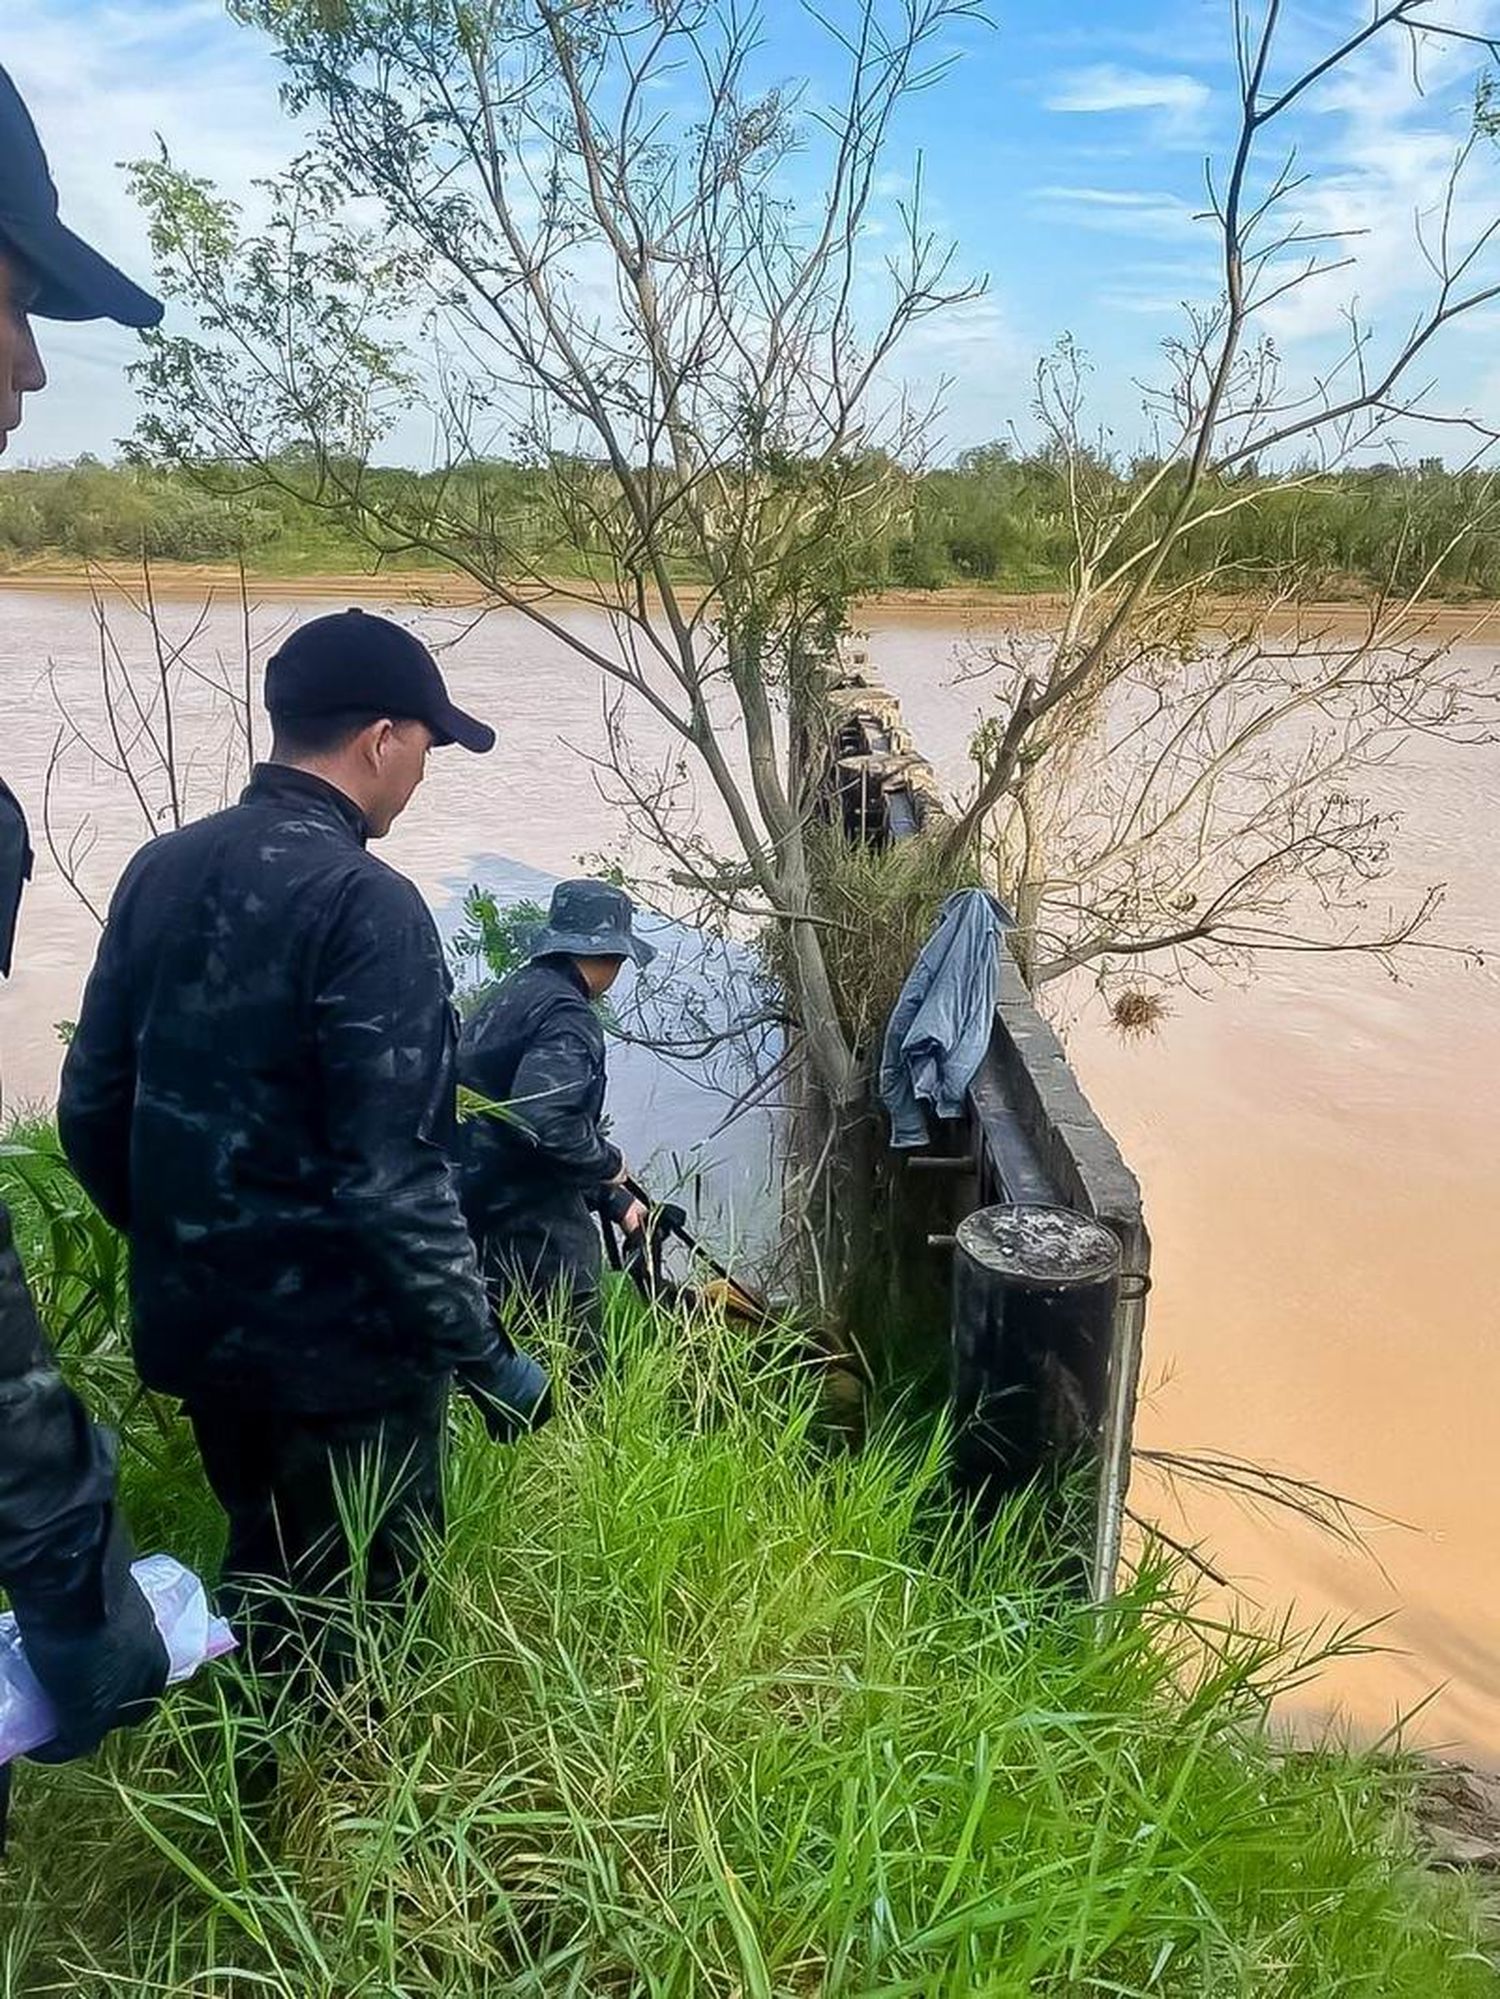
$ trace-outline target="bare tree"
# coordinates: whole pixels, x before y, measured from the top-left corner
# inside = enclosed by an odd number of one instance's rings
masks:
[[[158,601],[151,563],[143,555],[139,585],[91,570],[88,585],[98,654],[93,701],[85,705],[66,687],[54,666],[47,681],[58,719],[43,789],[43,835],[61,878],[102,927],[108,885],[94,886],[88,870],[98,831],[87,815],[64,826],[60,799],[71,766],[79,761],[112,777],[134,804],[144,837],[151,838],[184,825],[206,795],[209,808],[222,806],[247,777],[257,749],[250,592],[242,564],[239,572],[240,649],[232,658],[216,655],[211,664],[201,657],[214,600],[211,594],[195,609],[182,632],[170,634]],[[135,619],[141,646],[133,647],[120,635],[120,607]]]
[[[1499,214],[1461,229],[1461,199],[1486,138],[1491,93],[1480,83],[1473,129],[1460,141],[1436,212],[1415,217],[1413,253],[1430,277],[1429,296],[1414,322],[1391,335],[1349,310],[1341,353],[1306,381],[1292,378],[1267,328],[1273,308],[1359,262],[1354,232],[1311,230],[1304,218],[1308,180],[1283,129],[1316,92],[1368,50],[1403,36],[1418,91],[1425,58],[1441,44],[1493,61],[1500,44],[1454,24],[1451,10],[1424,0],[1372,6],[1365,22],[1293,74],[1282,75],[1283,6],[1233,4],[1240,112],[1225,166],[1209,162],[1206,217],[1221,238],[1222,294],[1166,341],[1166,381],[1147,395],[1153,455],[1120,465],[1087,432],[1086,367],[1067,341],[1038,369],[1036,403],[1072,548],[1071,583],[1054,631],[989,650],[978,666],[991,677],[996,704],[975,745],[982,778],[946,837],[955,860],[977,840],[1018,917],[1017,949],[1033,986],[1085,967],[1121,1000],[1121,1019],[1149,1022],[1156,989],[1274,951],[1359,949],[1384,957],[1424,937],[1442,894],[1436,883],[1401,907],[1381,898],[1394,820],[1366,796],[1377,769],[1421,736],[1475,741],[1500,721],[1500,678],[1434,637],[1424,603],[1451,544],[1417,565],[1398,539],[1384,588],[1343,619],[1308,609],[1318,578],[1305,563],[1253,570],[1234,557],[1234,520],[1431,424],[1482,459],[1500,431],[1436,400],[1429,373],[1441,335],[1500,296]],[[1500,487],[1488,481],[1455,542],[1493,533],[1500,516]]]
[[[1485,271],[1496,224],[1462,238],[1456,198],[1423,229],[1433,295],[1418,323],[1387,346],[1355,320],[1342,361],[1307,385],[1289,383],[1261,329],[1277,301],[1343,264],[1352,247],[1298,221],[1304,179],[1267,155],[1302,106],[1368,49],[1405,35],[1416,66],[1435,41],[1493,56],[1431,0],[1391,0],[1295,76],[1280,75],[1281,0],[1230,9],[1241,74],[1238,131],[1208,193],[1223,245],[1223,298],[1173,342],[1154,462],[1123,479],[1086,447],[1076,359],[1068,352],[1038,382],[1074,543],[1073,587],[1057,633],[997,657],[997,717],[982,735],[974,796],[893,884],[843,881],[820,847],[812,789],[825,675],[870,543],[897,513],[928,415],[894,386],[906,335],[970,293],[924,220],[915,174],[897,248],[873,271],[871,227],[900,105],[943,76],[968,0],[858,0],[806,18],[842,67],[842,88],[821,102],[754,81],[761,58],[756,18],[698,0],[529,0],[478,9],[449,0],[235,0],[282,48],[292,106],[321,123],[313,152],[269,190],[257,226],[165,158],[137,168],[166,292],[193,308],[200,334],[151,337],[142,445],[230,486],[272,482],[353,528],[379,557],[436,556],[572,649],[610,691],[613,779],[681,898],[725,924],[767,924],[815,1102],[804,1152],[823,1181],[823,1239],[859,1208],[837,1186],[851,1131],[866,1133],[879,986],[868,968],[899,956],[935,886],[990,855],[1021,916],[1020,944],[1032,978],[1149,962],[1176,971],[1290,941],[1394,948],[1431,904],[1361,928],[1347,906],[1382,873],[1387,828],[1349,780],[1415,731],[1478,727],[1478,692],[1411,631],[1420,589],[1382,597],[1357,642],[1269,636],[1300,580],[1282,576],[1215,632],[1210,601],[1232,575],[1214,532],[1265,488],[1244,469],[1302,459],[1344,464],[1417,414],[1441,421],[1419,378],[1444,333],[1497,294]],[[378,442],[416,408],[430,415],[440,475],[377,471]],[[694,817],[689,778],[706,779],[730,835],[720,839]],[[500,450],[533,468],[524,494],[487,473]],[[609,629],[568,617],[570,604],[604,608]]]
[[[247,481],[275,481],[354,526],[382,555],[435,554],[575,650],[621,698],[610,733],[625,799],[667,856],[681,891],[723,919],[776,925],[806,1068],[832,1125],[867,1116],[867,1056],[830,977],[825,909],[809,844],[811,775],[801,754],[864,549],[895,506],[924,418],[891,382],[903,338],[928,316],[970,294],[921,216],[919,175],[902,209],[903,241],[874,265],[868,229],[898,107],[942,77],[969,0],[867,0],[809,20],[844,71],[841,89],[827,105],[751,81],[760,48],[756,18],[694,0],[496,7],[240,3],[238,11],[278,37],[295,105],[324,119],[316,154],[271,191],[265,228],[250,234],[230,206],[162,159],[137,168],[167,292],[191,304],[207,337],[156,339],[142,374],[150,408],[143,444],[178,461],[229,460]],[[372,475],[371,450],[395,414],[419,402],[431,412],[447,472],[435,481]],[[500,444],[536,467],[535,503],[522,514],[497,503],[482,468]],[[733,838],[722,850],[684,812],[680,770],[707,778]],[[631,723],[645,718],[677,749],[644,767],[629,749]],[[349,193],[378,204],[379,223],[359,237],[342,209]],[[610,636],[565,616],[570,601],[606,610]]]

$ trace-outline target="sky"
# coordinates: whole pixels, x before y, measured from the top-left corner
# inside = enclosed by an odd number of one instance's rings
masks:
[[[1032,384],[1037,359],[1070,333],[1089,357],[1091,412],[1104,433],[1126,448],[1146,438],[1140,385],[1162,377],[1161,344],[1183,329],[1185,307],[1214,296],[1215,235],[1202,218],[1208,161],[1222,160],[1234,134],[1233,0],[994,0],[988,20],[953,30],[948,74],[904,109],[869,230],[872,264],[898,220],[919,160],[927,220],[956,246],[957,269],[986,283],[984,294],[917,331],[902,368],[920,394],[947,383],[930,447],[937,458],[1000,436],[1032,437]],[[300,137],[280,108],[275,53],[257,33],[229,21],[221,0],[4,0],[0,54],[32,108],[62,192],[64,218],[146,282],[151,256],[118,163],[166,145],[176,162],[240,197],[297,151]],[[1474,51],[1433,44],[1422,57],[1416,90],[1410,45],[1393,39],[1323,85],[1286,131],[1307,180],[1295,208],[1308,229],[1359,231],[1341,250],[1354,264],[1285,299],[1268,326],[1296,377],[1310,380],[1339,348],[1351,300],[1386,338],[1406,331],[1432,292],[1418,234],[1432,238],[1454,152],[1467,131]],[[53,387],[31,403],[10,463],[43,462],[86,452],[109,458],[135,421],[124,369],[136,350],[136,336],[107,326],[42,327]],[[1482,312],[1434,348],[1428,369],[1445,407],[1500,421],[1500,306]],[[763,75],[804,87],[811,101],[834,81],[825,45],[796,0],[764,0]],[[1370,12],[1370,0],[1285,0],[1284,73],[1321,52]],[[1456,237],[1472,236],[1500,211],[1500,147],[1483,147],[1452,218]],[[1431,0],[1430,14],[1472,30],[1500,29],[1500,0]],[[382,455],[421,462],[430,427],[415,424]],[[1487,266],[1500,281],[1500,246]]]

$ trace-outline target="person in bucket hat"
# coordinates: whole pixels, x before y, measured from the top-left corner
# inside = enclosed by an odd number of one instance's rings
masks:
[[[625,1188],[629,1169],[602,1124],[607,1084],[605,1038],[597,1004],[612,987],[627,959],[643,969],[656,954],[635,931],[632,900],[621,890],[605,882],[575,879],[555,889],[546,923],[531,939],[529,963],[503,981],[469,1018],[460,1037],[459,1083],[501,1110],[467,1119],[460,1131],[461,1197],[492,1297],[502,1311],[560,1300],[569,1314],[584,1374],[597,1370],[601,1356],[601,1241],[595,1215],[603,1206],[628,1235],[645,1225],[646,1210]]]

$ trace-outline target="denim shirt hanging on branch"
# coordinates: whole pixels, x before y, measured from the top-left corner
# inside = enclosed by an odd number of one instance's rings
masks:
[[[906,980],[886,1030],[879,1076],[880,1096],[890,1116],[892,1148],[914,1150],[930,1143],[925,1105],[940,1119],[955,1119],[963,1114],[965,1095],[989,1043],[998,995],[1000,938],[1003,931],[1014,927],[1014,917],[996,897],[978,888],[953,892],[944,902],[937,923]]]

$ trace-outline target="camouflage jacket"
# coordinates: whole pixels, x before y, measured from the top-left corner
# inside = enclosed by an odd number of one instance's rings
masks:
[[[379,1407],[451,1368],[479,1388],[501,1358],[451,1170],[457,1025],[437,931],[414,886],[366,852],[366,823],[350,800],[310,773],[261,765],[238,806],[147,845],[120,881],[64,1071],[58,1125],[71,1162],[104,1214],[131,1237],[135,1359],[148,1386],[189,1399],[230,1396],[256,1407],[327,1413]]]
[[[0,1203],[0,1586],[12,1590],[46,1589],[103,1542],[114,1486],[113,1448],[107,1433],[96,1430],[63,1380],[41,1328],[13,1241],[10,1216]]]
[[[130,1575],[131,1542],[114,1504],[115,1444],[112,1434],[95,1426],[64,1381],[40,1325],[13,1241],[9,1214],[0,1203],[0,1578],[18,1623],[28,1662],[55,1704],[60,1732],[38,1757],[53,1762],[89,1752],[112,1726],[140,1716],[166,1684],[167,1658],[149,1609]]]
[[[463,1202],[472,1230],[481,1242],[514,1229],[577,1222],[622,1165],[621,1154],[603,1135],[601,1123],[606,1087],[605,1033],[581,975],[569,961],[543,958],[509,976],[463,1026],[458,1072],[462,1085],[508,1110],[505,1117],[478,1115],[466,1121],[461,1132]]]

